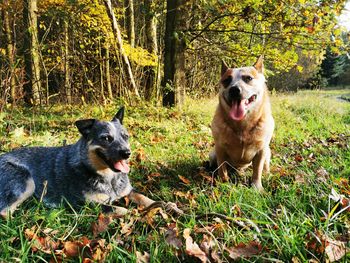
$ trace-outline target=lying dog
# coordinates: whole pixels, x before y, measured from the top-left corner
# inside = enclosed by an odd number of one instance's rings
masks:
[[[268,95],[268,91],[265,82],[265,78],[263,74],[263,59],[261,56],[252,67],[233,68],[229,68],[223,62],[220,82],[221,86],[219,93],[219,102],[211,126],[215,144],[215,148],[210,157],[210,164],[219,166],[219,175],[226,181],[229,179],[227,169],[228,164],[240,171],[252,163],[253,167],[252,185],[261,190],[263,189],[261,181],[263,167],[268,173],[271,153],[269,145],[274,129],[274,120],[271,113],[271,108]]]
[[[134,191],[127,175],[130,169],[127,162],[131,153],[128,141],[128,133],[122,125],[124,114],[124,108],[121,108],[111,122],[107,122],[90,119],[76,121],[76,125],[82,136],[75,144],[61,147],[39,147],[21,148],[0,156],[0,214],[4,217],[15,210],[17,206],[32,195],[42,199],[45,204],[52,207],[59,206],[64,199],[73,206],[81,205],[88,200],[102,204],[110,204],[114,201],[126,196],[131,200],[146,207],[153,205],[154,201]],[[181,213],[174,203],[167,203],[166,208]],[[128,211],[124,208],[118,211],[124,214]]]

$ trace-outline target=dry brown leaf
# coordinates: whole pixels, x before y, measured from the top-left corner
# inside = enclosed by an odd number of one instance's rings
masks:
[[[174,248],[179,249],[183,246],[182,241],[178,236],[178,230],[176,226],[176,223],[171,223],[167,228],[165,233],[164,234],[166,243],[170,245],[176,247]]]
[[[200,249],[197,243],[195,243],[190,235],[191,230],[189,228],[185,228],[183,232],[183,237],[185,238],[186,244],[186,252],[188,255],[196,257],[202,261],[200,262],[207,262],[208,260],[207,256],[206,256],[205,252]]]
[[[317,179],[317,180],[323,182],[327,182],[328,178],[329,180],[329,175],[327,171],[322,167],[321,167],[316,171]]]
[[[145,160],[145,153],[143,148],[140,148],[136,150],[136,158],[135,158],[138,163],[143,162],[141,161]]]
[[[154,219],[154,217],[163,209],[160,207],[156,207],[154,208],[149,210],[145,216],[144,219],[147,223],[147,224],[152,225],[153,225]]]
[[[303,156],[299,155],[301,154],[296,154],[294,158],[295,161],[298,162],[302,162],[304,160]]]
[[[151,144],[154,144],[164,141],[165,137],[164,135],[160,133],[157,133],[151,137]]]
[[[328,257],[330,263],[331,262],[337,261],[344,257],[347,251],[346,250],[346,241],[334,240],[329,237],[318,230],[317,229],[313,235],[309,234],[307,236],[307,240],[309,240],[307,243],[307,248],[317,253],[317,254],[321,254],[325,253]]]
[[[107,230],[109,225],[111,224],[113,220],[112,220],[111,216],[107,216],[101,213],[98,215],[97,222],[93,222],[91,225],[91,229],[94,237],[98,236],[101,233]]]
[[[35,234],[36,230],[36,226],[33,226],[33,227],[29,229],[25,229],[25,235],[28,240],[32,240],[32,239],[37,237],[36,232]]]
[[[327,237],[326,236],[325,244],[326,242],[325,251],[326,255],[327,255],[330,262],[338,261],[339,260],[343,257],[344,257],[347,251],[346,250],[346,242],[339,241],[337,240],[333,240]]]
[[[59,241],[57,242],[53,241],[50,236],[41,237],[36,234],[36,226],[34,226],[30,229],[26,229],[25,231],[25,235],[28,240],[31,241],[31,248],[33,252],[40,251],[47,254],[50,254],[59,247],[60,243]]]
[[[150,257],[149,253],[145,252],[142,254],[141,252],[137,251],[136,252],[136,263],[148,263],[150,261]]]
[[[216,245],[214,241],[213,241],[211,237],[210,237],[205,234],[203,235],[203,239],[201,243],[200,244],[200,248],[204,251],[206,255],[210,255],[210,253],[212,250]]]
[[[184,184],[189,185],[190,184],[190,180],[181,175],[178,175],[179,178]]]
[[[80,254],[84,246],[80,241],[67,241],[64,243],[63,254],[70,258],[78,257]]]
[[[297,183],[304,184],[305,182],[305,174],[301,173],[299,173],[294,176],[294,181]]]
[[[247,244],[241,243],[234,247],[230,248],[225,248],[228,253],[229,251],[229,257],[232,259],[236,260],[242,258],[248,258],[261,253],[262,252],[262,248],[261,244],[255,241],[252,241]]]
[[[134,217],[133,219],[132,217],[128,223],[121,222],[120,224],[122,228],[121,230],[121,234],[127,236],[131,234],[133,230],[134,221]]]
[[[223,262],[220,257],[217,251],[215,250],[211,252],[211,257],[213,261],[213,262],[217,263],[221,263]]]

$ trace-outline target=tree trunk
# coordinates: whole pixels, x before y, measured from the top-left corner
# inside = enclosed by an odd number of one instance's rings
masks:
[[[69,55],[70,57],[69,48],[69,27],[67,18],[65,18],[64,21],[64,38],[65,36],[64,45],[65,46],[64,53],[64,85],[66,96],[66,102],[69,104],[73,103],[72,102],[72,92],[70,78],[70,60]]]
[[[108,95],[108,98],[112,100],[113,99],[113,95],[111,83],[110,68],[110,52],[109,50],[110,46],[108,42],[105,46],[105,67],[106,83]]]
[[[125,17],[126,15],[126,22],[127,34],[130,45],[134,48],[135,46],[135,28],[134,9],[134,4],[133,0],[125,0],[125,4],[126,12]]]
[[[154,10],[152,10],[154,5],[154,0],[144,0],[145,14],[146,12],[145,19],[146,43],[146,47],[149,52],[157,56],[158,51],[157,38],[157,26],[156,19],[154,14]],[[157,88],[159,81],[160,72],[160,68],[157,64],[157,66],[149,66],[145,67],[145,99],[150,100],[154,94]]]
[[[184,71],[185,67],[185,51],[186,45],[182,30],[184,29],[186,21],[186,11],[182,6],[185,0],[167,0],[166,28],[164,38],[165,45],[164,56],[164,76],[162,81],[163,95],[163,106],[170,106],[180,105],[184,102],[185,90],[185,75]]]
[[[7,7],[3,9],[3,16],[4,32],[6,36],[6,54],[8,59],[9,69],[9,81],[6,82],[8,83],[10,90],[10,101],[14,103],[16,98],[16,84],[14,71],[15,67],[15,47],[12,36],[13,32],[11,29],[11,25],[10,21],[9,12],[8,10],[9,6],[8,1],[6,0],[3,5]]]
[[[24,98],[26,103],[30,105],[35,105],[40,104],[41,81],[40,78],[40,62],[39,47],[37,25],[37,0],[24,0],[23,13],[24,23],[26,31],[25,33],[24,48],[23,48],[25,63],[25,81],[24,88],[25,96]]]
[[[128,77],[129,82],[134,93],[138,98],[140,97],[132,72],[128,57],[127,56],[124,50],[123,45],[121,34],[120,30],[118,25],[111,5],[111,1],[109,0],[104,0],[104,3],[106,7],[108,15],[110,18],[112,25],[114,36],[115,36],[117,45],[124,64],[125,64],[126,68],[126,72]]]

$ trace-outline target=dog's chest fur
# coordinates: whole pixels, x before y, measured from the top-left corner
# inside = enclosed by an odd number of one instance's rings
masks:
[[[222,151],[224,151],[230,162],[232,164],[237,168],[249,165],[256,154],[265,147],[266,142],[272,131],[270,131],[269,126],[271,116],[267,116],[263,115],[256,119],[249,119],[249,115],[246,120],[239,125],[235,122],[231,121],[219,103],[212,124],[212,131],[215,143]]]
[[[108,169],[102,171],[98,171],[100,177],[91,178],[86,188],[83,192],[85,200],[102,203],[111,203],[112,201],[117,200],[129,194],[132,189],[131,185],[128,178],[127,174],[121,173],[116,173]]]

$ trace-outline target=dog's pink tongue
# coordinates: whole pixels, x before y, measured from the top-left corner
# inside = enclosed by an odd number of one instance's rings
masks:
[[[230,117],[234,120],[239,121],[243,119],[245,115],[245,100],[240,100],[242,101],[234,101],[231,108],[229,113]]]
[[[120,160],[122,161],[119,161],[114,164],[114,168],[124,173],[128,173],[130,170],[130,169],[126,161],[124,160]]]

